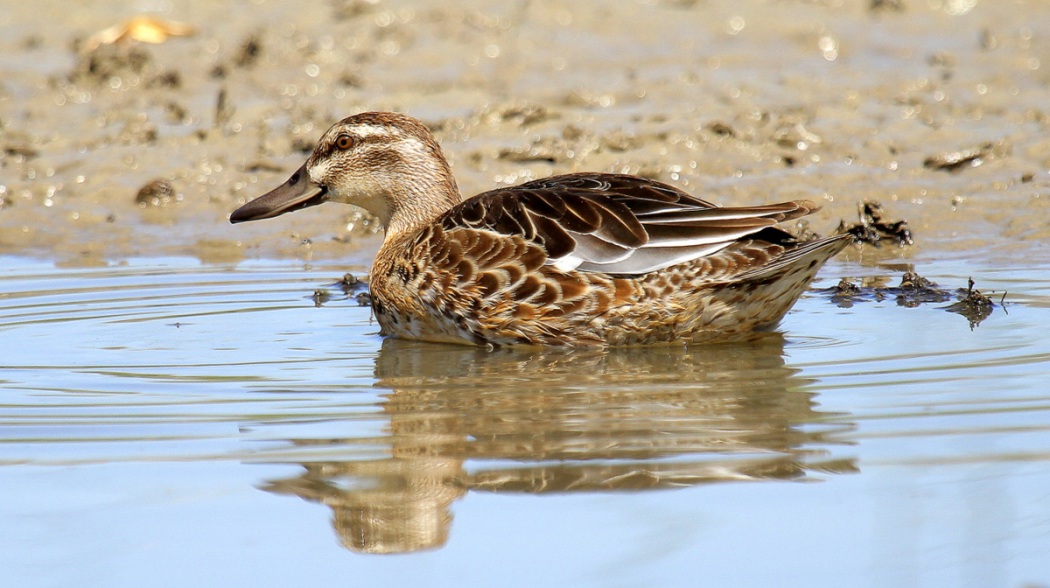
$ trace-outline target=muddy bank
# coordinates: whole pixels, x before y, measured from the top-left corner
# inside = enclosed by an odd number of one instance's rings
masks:
[[[95,47],[91,35],[142,12],[142,3],[115,1],[76,11],[49,0],[0,8],[0,199],[0,254],[46,256],[71,265],[110,262],[137,256],[189,255],[207,262],[263,257],[338,259],[364,264],[378,241],[366,216],[330,205],[267,222],[232,227],[226,217],[237,205],[281,182],[301,163],[313,142],[333,121],[358,111],[380,109],[399,110],[421,118],[437,131],[465,194],[556,173],[578,170],[620,171],[656,177],[727,205],[809,197],[826,205],[808,227],[821,235],[833,231],[841,219],[854,220],[862,200],[880,201],[888,216],[907,219],[916,245],[865,251],[868,258],[946,254],[988,260],[1049,256],[1040,244],[1050,237],[1050,106],[1050,5],[1042,2],[801,2],[661,1],[607,3],[535,1],[497,7],[470,1],[451,8],[437,3],[349,0],[305,5],[282,0],[225,3],[192,1],[150,15],[190,27],[158,44],[131,41]]]

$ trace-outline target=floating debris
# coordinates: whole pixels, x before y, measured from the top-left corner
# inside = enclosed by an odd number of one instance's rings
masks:
[[[984,295],[974,288],[974,281],[970,278],[968,288],[959,288],[953,293],[928,279],[914,272],[905,272],[898,286],[885,287],[857,285],[851,280],[844,278],[833,287],[817,290],[840,308],[851,308],[856,302],[894,300],[899,307],[915,308],[925,304],[935,304],[957,299],[958,301],[942,309],[965,316],[969,320],[971,329],[992,314],[995,304],[989,297]],[[1005,294],[999,304],[1004,305]]]
[[[969,320],[971,331],[985,319],[992,314],[995,305],[990,298],[974,288],[975,284],[973,279],[969,277],[967,289],[958,289],[959,301],[946,307],[945,310],[962,315]],[[1000,305],[1005,304],[1005,293],[1000,301]]]
[[[849,308],[853,306],[854,298],[863,296],[862,288],[844,277],[836,286],[827,290],[830,294],[831,301],[841,308]]]
[[[325,303],[329,301],[331,297],[330,293],[324,289],[315,289],[312,295],[312,297],[315,307],[321,307]]]
[[[925,303],[937,303],[946,301],[952,298],[951,294],[940,288],[933,282],[913,272],[906,272],[902,277],[901,283],[894,289],[887,289],[883,291],[892,291],[899,306],[913,308]]]
[[[843,219],[837,229],[837,233],[848,233],[854,236],[856,241],[879,247],[884,239],[888,238],[894,240],[898,246],[912,245],[914,243],[912,234],[906,220],[890,222],[883,219],[882,205],[876,201],[865,201],[860,205],[858,213],[859,223],[847,224]]]
[[[334,283],[328,286],[339,289],[347,300],[353,299],[360,306],[370,306],[372,301],[368,292],[368,283],[350,273],[346,273],[341,279]],[[325,289],[316,289],[313,295],[316,305],[319,306],[331,299],[331,295],[329,291]]]
[[[103,45],[110,45],[125,42],[129,40],[146,43],[157,44],[165,42],[169,37],[188,36],[196,34],[196,28],[189,24],[173,21],[169,21],[146,15],[137,15],[120,24],[112,26],[95,33],[86,39],[83,46],[84,52],[91,52]]]
[[[351,273],[346,273],[336,285],[341,288],[345,296],[349,297],[351,294],[367,288],[367,283],[359,279]]]

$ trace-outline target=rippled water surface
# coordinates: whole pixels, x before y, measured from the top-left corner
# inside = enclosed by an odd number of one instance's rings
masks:
[[[104,268],[64,269],[40,262],[6,258],[0,285],[0,493],[0,568],[20,586],[355,585],[871,585],[1048,585],[1050,574],[1050,267],[982,268],[942,262],[924,265],[926,276],[953,288],[972,275],[983,290],[1009,291],[1005,306],[975,328],[937,303],[906,309],[890,299],[840,307],[813,291],[783,323],[783,335],[755,345],[594,351],[497,351],[380,341],[368,310],[334,284],[347,268],[260,262],[221,267],[184,260],[139,260]],[[835,262],[816,287],[832,286],[841,276],[882,275],[895,284],[900,273]],[[331,296],[315,305],[317,288]]]

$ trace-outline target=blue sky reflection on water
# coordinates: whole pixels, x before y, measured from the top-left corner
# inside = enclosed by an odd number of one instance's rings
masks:
[[[784,322],[785,339],[771,348],[666,354],[632,353],[521,356],[382,345],[363,310],[340,298],[315,309],[308,295],[338,275],[334,268],[263,264],[217,271],[189,261],[171,260],[67,274],[33,263],[5,282],[0,330],[23,343],[8,352],[0,386],[5,400],[0,425],[0,491],[5,495],[0,563],[26,585],[140,585],[333,583],[557,585],[834,584],[851,577],[861,585],[1011,585],[1045,581],[1050,524],[1048,399],[1042,385],[1050,374],[1050,346],[1043,330],[1050,283],[976,269],[977,283],[1010,290],[1013,303],[971,331],[964,318],[929,305],[909,310],[884,300],[839,309],[814,292]],[[440,547],[403,555],[371,555],[347,550],[336,508],[391,515],[397,525],[428,512]],[[96,292],[122,287],[134,322],[114,317]],[[934,264],[929,276],[945,285],[961,284],[967,272]],[[156,305],[150,293],[176,287],[185,293],[180,307]],[[377,500],[415,500],[416,511],[376,510]],[[862,269],[833,263],[819,287]]]

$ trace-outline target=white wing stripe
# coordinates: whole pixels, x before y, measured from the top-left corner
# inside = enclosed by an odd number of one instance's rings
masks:
[[[576,269],[582,271],[591,271],[615,274],[641,275],[716,253],[731,244],[731,242],[723,242],[718,244],[696,247],[648,247],[638,250],[628,258],[620,262],[611,264],[601,264],[586,262],[579,264]]]

